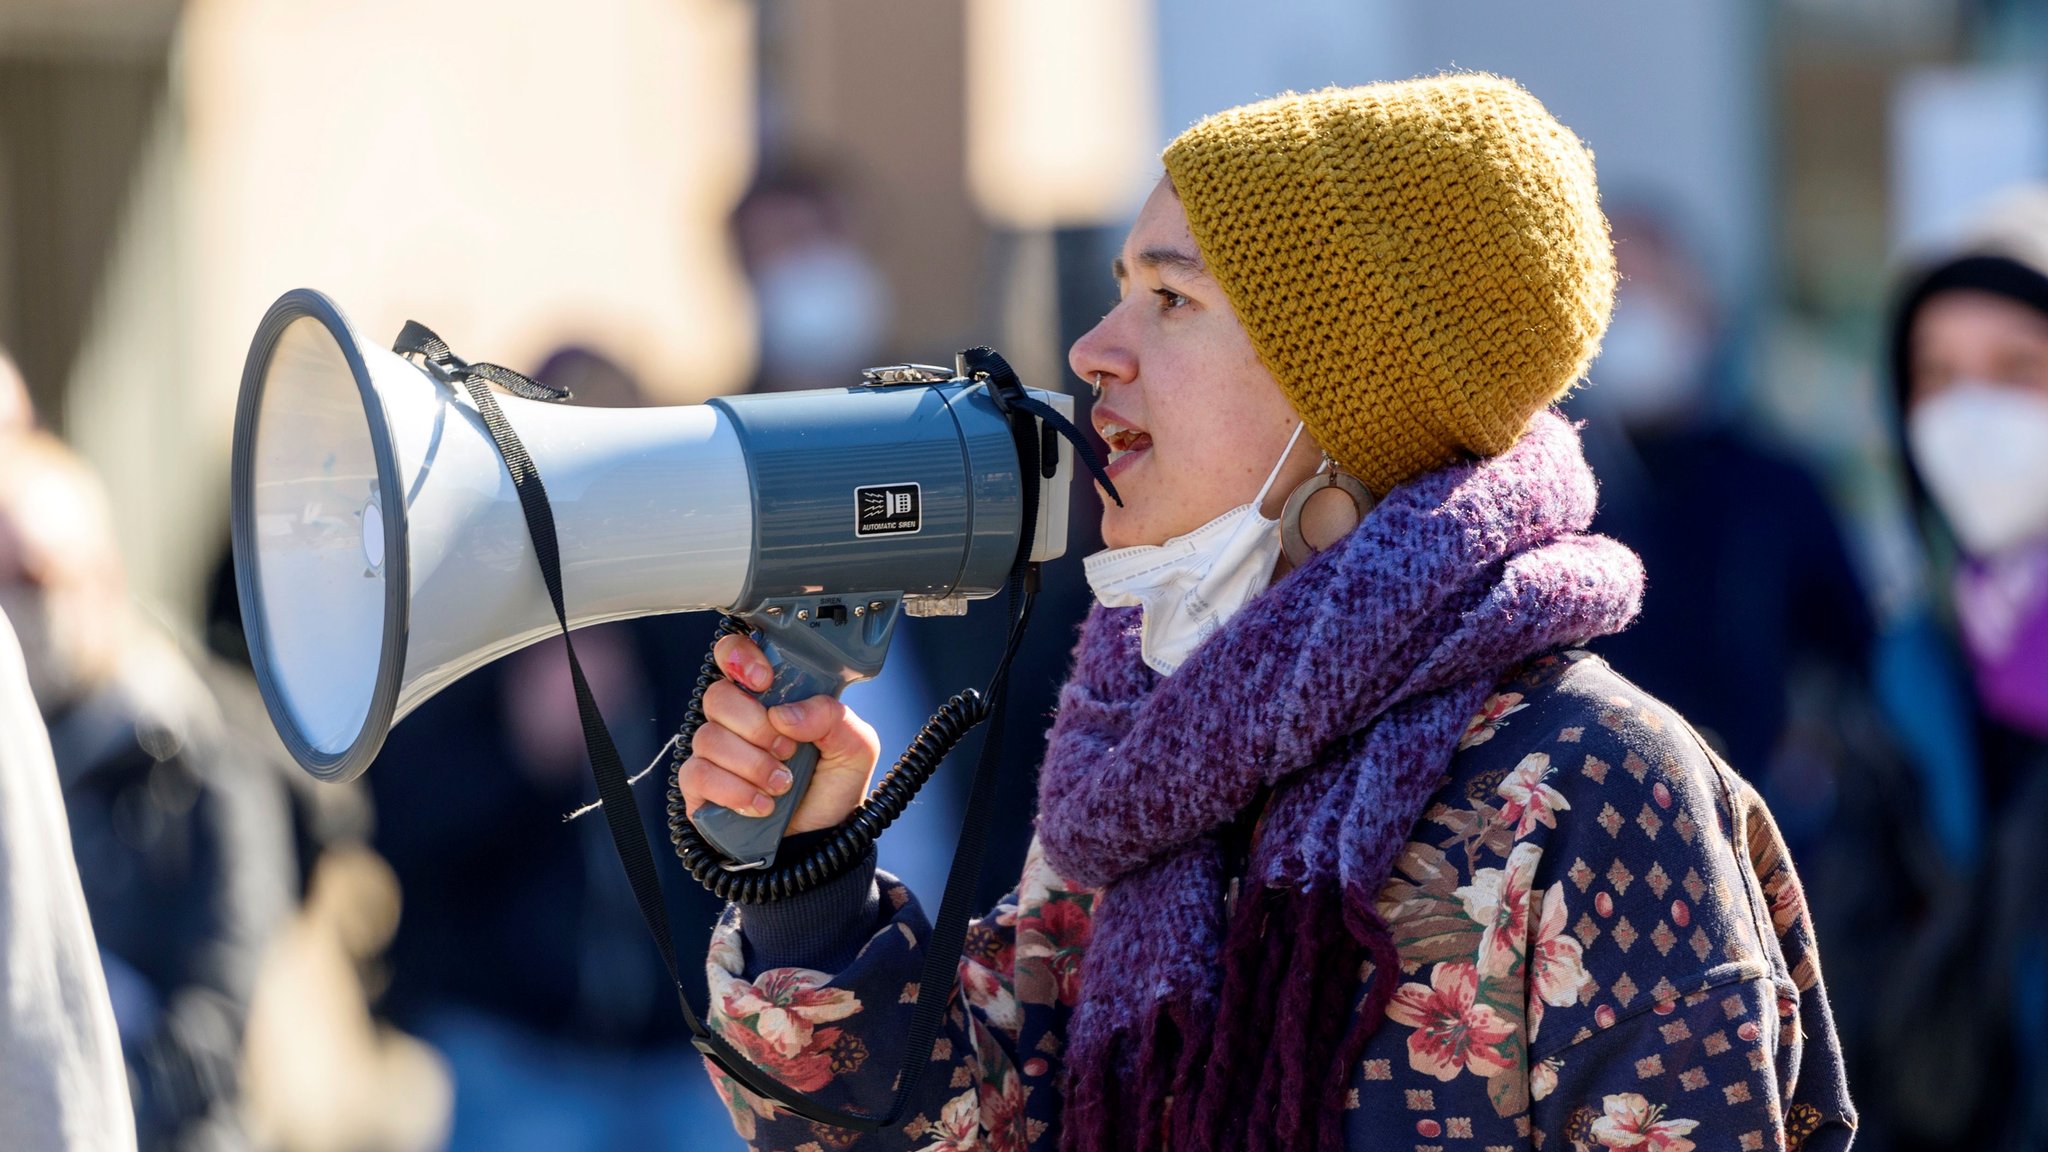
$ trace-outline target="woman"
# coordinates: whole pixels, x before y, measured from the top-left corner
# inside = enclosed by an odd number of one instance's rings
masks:
[[[1904,458],[1937,554],[1947,559],[1944,604],[1972,690],[1977,778],[1961,783],[1967,811],[1988,815],[1988,844],[1975,873],[1927,903],[1935,915],[1916,964],[1902,967],[1892,1035],[1880,1038],[1889,1059],[1886,1110],[1902,1138],[1948,1147],[2040,1147],[2048,1142],[2048,1057],[2037,1040],[2048,1025],[2048,939],[2036,908],[2048,871],[2039,836],[2048,815],[2048,188],[2034,188],[1995,206],[1958,245],[1918,260],[1899,287],[1888,349]]]
[[[1178,138],[1115,266],[1123,298],[1069,357],[1102,395],[1094,414],[1124,506],[1107,510],[1089,577],[1101,603],[1086,621],[1041,770],[1038,836],[1015,893],[970,931],[960,1013],[936,1049],[922,1112],[874,1148],[1540,1148],[1843,1147],[1852,1122],[1798,886],[1761,804],[1672,714],[1576,646],[1626,625],[1640,601],[1641,567],[1619,544],[1583,535],[1596,495],[1573,429],[1545,409],[1582,374],[1610,314],[1614,263],[1586,149],[1514,83],[1482,74],[1269,99],[1210,118]],[[783,1082],[836,1102],[887,1100],[925,923],[914,899],[867,864],[800,900],[729,911],[710,954],[715,1024]],[[769,683],[758,649],[729,639],[682,785],[687,801],[761,810],[795,741],[818,741],[823,761],[791,830],[830,827],[856,804],[877,756],[869,729],[828,700],[765,712],[746,694]],[[790,1118],[720,1078],[739,1130],[759,1147],[847,1146],[845,1134]],[[1287,516],[1286,496],[1314,490],[1323,456],[1368,491],[1369,515]],[[1277,515],[1317,553],[1288,564]]]

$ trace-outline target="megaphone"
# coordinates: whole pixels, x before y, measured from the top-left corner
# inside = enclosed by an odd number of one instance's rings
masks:
[[[547,483],[569,628],[654,614],[717,609],[742,615],[759,630],[778,674],[769,702],[838,690],[878,672],[900,615],[953,614],[1002,590],[1025,537],[1026,474],[1010,419],[986,382],[960,371],[910,365],[871,370],[846,389],[720,398],[704,405],[590,410],[503,395],[496,400]],[[322,780],[350,780],[370,765],[391,726],[455,679],[559,628],[512,478],[474,400],[446,370],[361,340],[332,299],[303,288],[283,295],[261,320],[247,359],[237,409],[232,468],[233,557],[253,666],[269,715],[297,763]],[[739,868],[766,866],[815,759],[790,762],[795,783],[765,820],[700,809],[696,824]],[[1071,458],[1049,437],[1031,556],[1049,560],[1064,551]],[[1031,397],[1070,418],[1072,397],[1030,389]]]

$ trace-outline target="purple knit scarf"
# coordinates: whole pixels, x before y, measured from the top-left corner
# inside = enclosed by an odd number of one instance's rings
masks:
[[[1355,1011],[1362,975],[1392,970],[1397,956],[1374,899],[1447,768],[1464,727],[1505,672],[1539,653],[1621,630],[1638,612],[1643,574],[1635,554],[1608,538],[1585,535],[1597,492],[1574,429],[1556,414],[1540,413],[1515,447],[1495,458],[1449,466],[1395,489],[1350,535],[1258,596],[1167,679],[1141,662],[1138,609],[1095,609],[1085,627],[1041,772],[1038,830],[1051,862],[1073,884],[1102,888],[1065,1057],[1062,1149],[1096,1151],[1163,1148],[1340,1149],[1348,1074],[1379,1021],[1395,980],[1371,979],[1363,1011]],[[1272,788],[1234,914],[1226,924],[1219,832],[1269,784]]]

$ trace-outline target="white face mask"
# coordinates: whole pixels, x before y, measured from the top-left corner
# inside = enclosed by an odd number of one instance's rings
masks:
[[[1912,407],[1906,427],[1909,450],[1932,496],[1966,552],[1975,557],[1991,557],[2048,536],[2048,397],[2024,389],[1966,380]]]
[[[869,260],[850,244],[817,244],[783,256],[758,272],[756,286],[761,328],[761,373],[767,382],[812,386],[822,383],[818,377],[857,376],[860,368],[872,362],[886,334],[890,309],[887,283]]]
[[[1269,584],[1281,553],[1280,521],[1264,517],[1259,510],[1303,430],[1300,423],[1253,501],[1231,510],[1191,532],[1157,545],[1140,545],[1098,553],[1085,560],[1085,575],[1099,602],[1112,607],[1143,607],[1142,656],[1149,667],[1168,676],[1206,639]]]
[[[1697,407],[1705,391],[1709,348],[1705,335],[1678,307],[1655,296],[1624,292],[1618,297],[1598,358],[1588,373],[1593,386],[1586,392],[1586,404],[1596,405],[1626,426],[1649,426],[1678,419]]]

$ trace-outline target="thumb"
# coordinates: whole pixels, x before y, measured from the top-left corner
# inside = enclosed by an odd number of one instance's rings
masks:
[[[845,762],[865,763],[872,759],[877,741],[871,728],[837,699],[829,696],[816,696],[805,700],[779,705],[768,710],[769,723],[780,733],[801,743],[812,743],[817,745],[822,763]]]

